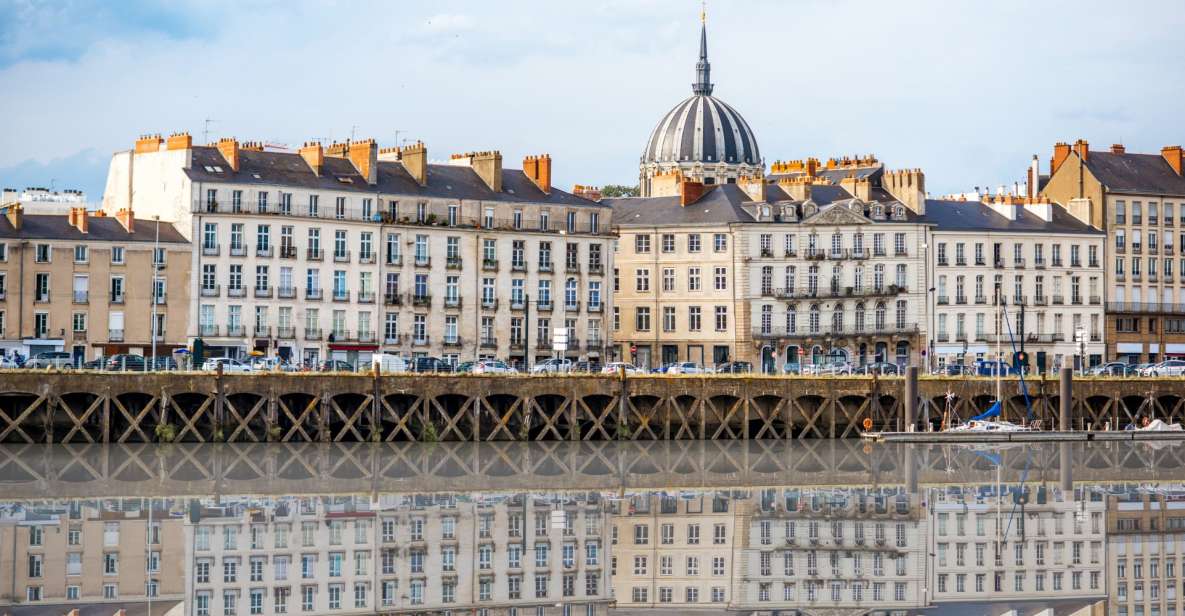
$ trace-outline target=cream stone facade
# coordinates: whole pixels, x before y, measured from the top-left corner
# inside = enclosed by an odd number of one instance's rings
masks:
[[[1185,572],[1179,568],[1185,565],[1185,506],[1178,500],[1160,495],[1132,491],[1127,493],[1107,496],[1107,592],[1109,599],[1109,614],[1120,616],[1134,616],[1138,614],[1180,614],[1185,608]]]
[[[0,569],[6,572],[0,579],[0,607],[32,606],[39,604],[60,606],[60,614],[69,611],[71,607],[106,603],[117,604],[155,600],[165,604],[183,599],[185,589],[185,564],[181,519],[173,515],[170,504],[159,499],[151,503],[151,515],[141,499],[132,499],[113,507],[114,502],[73,502],[68,507],[35,505],[7,510],[0,517]]]
[[[562,504],[525,495],[473,495],[463,502],[448,496],[381,496],[376,500],[348,497],[330,500],[308,498],[244,499],[201,508],[199,517],[186,525],[187,616],[236,613],[271,614],[306,612],[341,614],[451,612],[503,616],[543,608],[546,613],[574,616],[605,614],[611,597],[606,547],[609,520],[601,499],[569,498]]]
[[[67,208],[67,214],[27,214],[22,203],[8,204],[0,221],[0,350],[9,355],[18,353],[27,359],[41,352],[68,352],[75,365],[121,352],[151,356],[154,312],[158,356],[167,356],[174,350],[185,346],[187,339],[191,244],[170,224],[131,217],[126,211],[113,216],[96,216],[82,207]]]
[[[490,357],[524,365],[555,355],[594,360],[604,358],[609,341],[605,318],[612,308],[607,278],[612,266],[608,208],[552,187],[550,156],[526,157],[522,171],[503,169],[499,152],[454,155],[448,164],[429,163],[423,144],[380,151],[373,141],[332,145],[308,144],[297,153],[264,151],[261,146],[224,139],[215,146],[193,146],[188,135],[141,138],[133,152],[117,154],[112,162],[104,205],[170,218],[194,241],[190,338],[201,338],[212,352],[239,355],[256,349],[308,364],[331,358],[366,363],[373,352],[439,356],[453,362]],[[552,350],[555,330],[567,330],[567,351]]]
[[[612,579],[617,609],[676,608],[686,613],[720,613],[732,601],[737,510],[742,501],[729,493],[710,494],[690,493],[683,497],[670,494],[633,494],[628,500],[616,501],[612,512]]]
[[[1055,372],[1064,366],[1079,369],[1101,363],[1103,355],[1105,274],[1103,259],[1105,234],[1074,219],[1061,207],[1043,200],[1001,196],[982,201],[933,201],[929,211],[935,223],[931,231],[934,248],[929,268],[933,275],[933,368],[955,363],[969,367],[977,360],[1001,359],[1013,365],[1017,353],[1026,353],[1028,370],[1038,373]],[[997,287],[1004,306],[997,301]]]

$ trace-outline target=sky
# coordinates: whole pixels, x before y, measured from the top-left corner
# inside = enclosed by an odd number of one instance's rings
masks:
[[[690,92],[698,46],[700,2],[694,0],[448,1],[435,2],[146,0],[0,0],[0,187],[82,188],[94,202],[100,198],[111,153],[130,148],[139,134],[189,131],[197,142],[225,137],[298,146],[310,139],[376,138],[382,146],[422,139],[432,160],[471,150],[499,149],[509,167],[528,154],[551,153],[556,185],[636,183],[639,155],[655,123]],[[716,96],[737,109],[753,128],[766,161],[873,153],[890,168],[922,168],[932,196],[1019,181],[1034,153],[1046,170],[1054,142],[1086,138],[1096,150],[1122,142],[1129,152],[1152,152],[1183,141],[1185,3],[1180,0],[1097,1],[963,0],[709,0],[709,50]]]

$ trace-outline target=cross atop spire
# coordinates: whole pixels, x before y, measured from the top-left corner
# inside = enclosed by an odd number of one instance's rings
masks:
[[[696,67],[696,82],[692,85],[693,93],[697,95],[711,95],[713,89],[713,85],[710,81],[710,64],[708,60],[706,36],[706,0],[705,0],[701,12],[701,35],[699,57]]]

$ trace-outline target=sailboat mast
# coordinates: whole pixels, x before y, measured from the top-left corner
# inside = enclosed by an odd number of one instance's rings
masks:
[[[995,289],[996,293],[997,315],[996,313],[997,347],[996,382],[996,401],[1002,404],[1002,370],[1003,372],[1002,339],[1003,319],[1007,317],[1003,309],[1003,299],[1001,286],[997,285]]]

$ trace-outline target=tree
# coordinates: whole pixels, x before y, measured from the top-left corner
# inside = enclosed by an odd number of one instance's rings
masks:
[[[601,192],[602,198],[635,197],[639,196],[640,192],[638,186],[628,186],[622,185],[610,184],[602,187]]]

